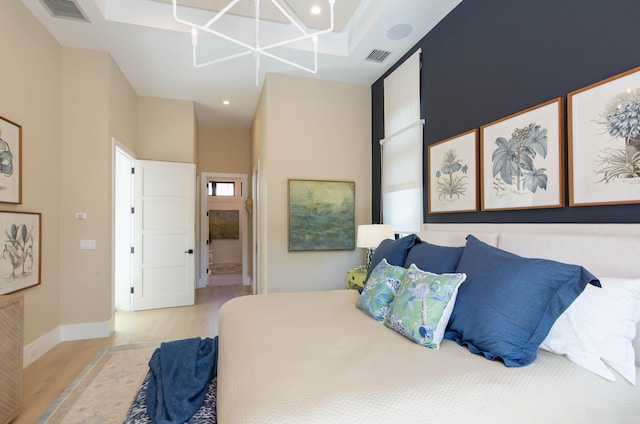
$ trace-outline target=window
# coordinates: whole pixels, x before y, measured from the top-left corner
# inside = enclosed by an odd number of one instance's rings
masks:
[[[235,197],[235,183],[231,182],[223,182],[209,181],[207,185],[207,191],[209,196],[230,197]]]
[[[422,132],[424,120],[420,119],[420,50],[418,50],[390,75],[384,80],[384,110],[385,138],[380,141],[382,152],[382,203],[383,223],[393,225],[396,233],[420,233],[423,219],[422,183],[423,179],[423,142]]]

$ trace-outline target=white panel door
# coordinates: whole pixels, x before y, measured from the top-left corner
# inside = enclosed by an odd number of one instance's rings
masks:
[[[133,309],[138,310],[193,305],[195,294],[195,166],[191,164],[149,161],[135,161],[134,188],[134,234]]]

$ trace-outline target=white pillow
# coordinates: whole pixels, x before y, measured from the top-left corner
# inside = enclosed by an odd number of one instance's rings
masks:
[[[635,355],[632,342],[636,334],[636,326],[640,318],[640,279],[600,278],[602,289],[588,284],[583,292],[556,321],[540,347],[553,353],[562,354],[575,363],[611,381],[615,380],[614,374],[608,369],[605,363],[635,386],[636,379]]]

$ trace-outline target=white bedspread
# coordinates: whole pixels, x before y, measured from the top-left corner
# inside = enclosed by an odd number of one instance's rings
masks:
[[[298,424],[363,423],[455,423],[460,422],[513,423],[630,423],[640,421],[640,386],[632,386],[621,378],[616,382],[609,382],[576,365],[564,357],[538,350],[538,357],[531,365],[520,368],[506,368],[502,363],[489,361],[448,340],[436,351],[418,345],[382,325],[356,308],[357,291],[339,291],[271,294],[236,298],[222,307],[219,318],[218,398],[217,403],[218,422],[223,424],[292,423]]]

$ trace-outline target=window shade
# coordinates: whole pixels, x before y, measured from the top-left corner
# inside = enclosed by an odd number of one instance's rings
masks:
[[[423,222],[422,201],[423,189],[422,185],[423,177],[422,130],[423,122],[420,118],[420,50],[418,50],[390,75],[384,81],[384,112],[385,138],[380,141],[382,152],[382,201],[383,223],[393,225],[396,232],[403,233],[419,233]]]

